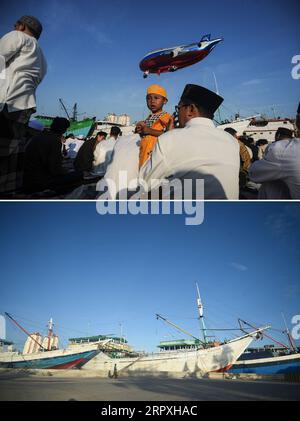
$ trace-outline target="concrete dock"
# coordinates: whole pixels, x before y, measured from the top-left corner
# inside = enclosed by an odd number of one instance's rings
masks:
[[[193,378],[183,378],[135,377],[106,378],[69,376],[53,375],[47,371],[42,375],[33,374],[29,371],[0,372],[0,401],[68,401],[72,400],[81,401],[206,401],[231,401],[300,400],[300,383],[271,380],[232,379],[214,378],[201,379]]]

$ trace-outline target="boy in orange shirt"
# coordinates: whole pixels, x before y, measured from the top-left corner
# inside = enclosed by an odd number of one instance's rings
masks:
[[[154,84],[147,89],[147,95],[146,97],[147,105],[151,112],[151,114],[143,121],[138,122],[136,126],[136,133],[139,133],[141,137],[139,161],[139,169],[149,157],[156,143],[159,136],[167,130],[171,121],[171,115],[163,110],[163,106],[168,102],[166,90],[162,87]]]

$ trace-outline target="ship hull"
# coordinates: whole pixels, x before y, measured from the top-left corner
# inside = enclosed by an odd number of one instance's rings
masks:
[[[65,135],[71,134],[71,132],[74,136],[78,136],[81,135],[85,137],[91,135],[94,130],[93,131],[95,124],[95,119],[84,119],[86,120],[76,121],[72,121],[70,122],[70,126],[66,132]],[[40,116],[35,116],[34,119],[45,126],[47,128],[49,128],[53,121],[54,117]]]
[[[180,372],[189,375],[195,374],[203,375],[209,372],[218,371],[225,371],[230,368],[253,340],[253,335],[248,335],[223,345],[207,349],[163,352],[132,358],[111,358],[103,352],[94,358],[84,366],[84,369],[91,369],[100,370],[108,373],[111,372],[134,372],[147,373]]]
[[[11,353],[11,355],[3,356],[0,359],[0,368],[21,368],[44,369],[60,369],[79,368],[89,361],[91,359],[96,356],[99,351],[95,349],[76,352],[67,349],[65,350],[59,350],[33,354],[25,354]]]
[[[270,375],[277,374],[296,373],[300,373],[300,354],[293,354],[291,355],[282,356],[276,357],[264,358],[249,360],[245,360],[236,362],[229,371],[230,373],[237,374],[247,374],[251,373],[256,374],[263,374]]]

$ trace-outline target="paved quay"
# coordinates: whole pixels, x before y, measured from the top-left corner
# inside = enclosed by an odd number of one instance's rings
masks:
[[[186,379],[157,378],[149,377],[139,377],[110,379],[106,378],[78,378],[35,376],[31,376],[26,373],[16,373],[0,374],[0,401],[68,401],[72,400],[81,401],[202,401],[218,401],[222,400],[229,401],[296,400],[300,401],[300,383],[293,383],[274,381],[254,380],[235,380],[227,379],[223,380],[190,378]]]

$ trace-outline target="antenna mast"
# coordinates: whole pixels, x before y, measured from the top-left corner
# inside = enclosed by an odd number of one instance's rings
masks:
[[[204,308],[201,299],[198,285],[196,282],[197,294],[197,304],[199,315],[199,320],[201,324],[202,328],[201,329],[203,333],[203,335],[204,343],[207,344],[207,340],[206,329],[205,323],[203,317]]]

